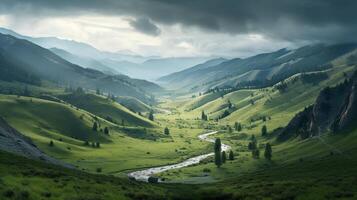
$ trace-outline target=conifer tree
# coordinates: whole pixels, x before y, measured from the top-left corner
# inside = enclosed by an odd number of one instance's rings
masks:
[[[234,160],[234,155],[232,150],[230,150],[229,155],[229,160]]]
[[[215,141],[214,149],[215,157],[215,163],[217,167],[220,167],[222,165],[221,150],[221,142],[220,138],[217,138]]]
[[[226,153],[225,151],[222,151],[222,156],[221,161],[222,159],[222,163],[223,165],[226,161],[227,160]]]
[[[109,131],[108,127],[105,127],[104,132],[106,135],[109,135]]]
[[[98,126],[97,122],[94,122],[93,125],[92,129],[95,131],[97,131],[98,127]]]
[[[169,129],[167,128],[169,127],[165,127],[164,132],[165,135],[169,135],[170,133]]]
[[[265,125],[264,124],[261,130],[261,132],[262,136],[266,136],[267,134],[267,126]]]
[[[265,149],[264,156],[267,160],[271,160],[272,154],[272,148],[270,144],[271,143],[267,143],[265,146]]]

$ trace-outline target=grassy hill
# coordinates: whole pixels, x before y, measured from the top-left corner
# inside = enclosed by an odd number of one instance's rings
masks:
[[[99,116],[104,119],[111,121],[117,124],[122,124],[124,121],[124,125],[129,126],[134,126],[153,127],[156,125],[147,119],[139,115],[134,113],[127,108],[118,103],[111,100],[103,96],[92,94],[86,93],[88,94],[82,93],[70,93],[72,94],[62,95],[58,97],[75,106],[88,111]]]
[[[0,95],[0,104],[1,116],[13,127],[26,136],[33,140],[34,144],[47,154],[55,158],[72,164],[79,169],[95,173],[98,168],[102,168],[102,173],[123,176],[123,171],[138,168],[174,163],[191,156],[208,151],[209,144],[203,144],[197,140],[197,135],[201,133],[203,129],[178,129],[174,127],[170,127],[170,136],[164,135],[163,128],[155,127],[151,128],[119,126],[101,118],[92,113],[62,102],[57,102],[30,97],[17,96],[11,95]],[[92,142],[100,142],[100,148],[92,148]],[[95,120],[98,124],[98,131],[93,131],[92,127]],[[114,106],[118,106],[128,114],[132,113],[115,102]],[[110,132],[109,135],[103,134],[104,127],[108,127]],[[113,104],[109,104],[111,109],[114,109]],[[85,141],[89,141],[89,145],[85,145]],[[106,103],[103,108],[108,108]],[[94,98],[102,98],[95,95]],[[53,145],[50,145],[50,141],[53,141]]]
[[[270,86],[295,74],[303,72],[309,72],[323,70],[327,69],[331,67],[330,62],[339,57],[355,50],[357,45],[353,44],[345,44],[327,45],[320,44],[316,45],[311,45],[292,50],[283,49],[273,52],[261,54],[243,59],[238,58],[226,61],[216,65],[196,70],[192,67],[190,73],[186,74],[187,70],[175,73],[175,77],[181,77],[179,81],[169,76],[162,79],[167,81],[166,85],[175,85],[176,88],[180,88],[192,92],[206,91],[211,88],[230,88],[253,87],[265,87]]]
[[[143,113],[148,112],[153,109],[148,105],[135,98],[129,97],[122,97],[120,96],[116,98],[116,102],[117,100],[119,103],[132,111],[137,112],[141,112]]]
[[[107,142],[111,140],[101,132],[92,131],[92,125],[95,120],[94,115],[65,104],[40,99],[28,97],[5,95],[1,95],[0,102],[1,115],[13,126],[21,132],[30,137],[34,137],[44,145],[49,144],[49,138],[58,140],[59,138],[68,139],[70,143],[78,144],[78,140],[85,141],[85,140]]]

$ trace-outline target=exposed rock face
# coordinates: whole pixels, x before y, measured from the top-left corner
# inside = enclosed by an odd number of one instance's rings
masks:
[[[9,125],[4,119],[0,117],[0,150],[1,150],[16,154],[32,159],[40,160],[45,162],[63,166],[70,168],[73,168],[73,166],[69,165],[50,157],[42,152],[37,148],[35,144],[33,144],[31,140],[25,137],[20,133]]]
[[[328,131],[338,132],[354,125],[357,121],[357,73],[355,73],[350,80],[332,88],[326,88],[322,91],[320,93],[316,101],[312,106],[305,108],[305,110],[297,114],[281,132],[278,137],[278,140],[285,140],[294,137],[300,137],[303,139],[325,133]]]

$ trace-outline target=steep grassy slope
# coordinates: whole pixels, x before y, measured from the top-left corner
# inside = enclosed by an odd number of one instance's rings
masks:
[[[93,131],[92,128],[93,122],[95,121],[91,114],[84,111],[80,111],[68,105],[34,98],[3,95],[1,95],[0,102],[1,115],[13,126],[21,132],[30,137],[34,137],[43,143],[43,145],[47,145],[49,142],[48,138],[59,139],[57,138],[64,137],[74,141],[76,139],[84,141],[87,140],[91,140],[105,142],[109,142],[108,137],[101,133]]]
[[[356,69],[355,66],[337,65],[323,73],[329,78],[321,80],[317,80],[320,75],[315,75],[301,74],[292,77],[283,82],[287,88],[283,91],[278,89],[280,84],[272,87],[261,89],[240,90],[227,94],[220,92],[210,93],[187,102],[182,109],[191,111],[186,113],[181,113],[184,118],[198,118],[203,110],[208,114],[210,119],[216,119],[221,118],[226,110],[229,115],[220,120],[220,124],[225,124],[232,125],[236,122],[240,122],[247,128],[249,132],[259,132],[261,126],[264,122],[263,119],[267,120],[269,130],[285,126],[292,117],[297,113],[314,102],[320,90],[327,86],[332,86],[344,81],[346,78],[346,74],[350,74]],[[306,76],[311,76],[318,82],[311,82],[307,80]],[[228,108],[229,102],[231,102],[231,108]]]
[[[123,124],[127,126],[136,126],[151,127],[155,126],[154,123],[145,118],[134,113],[125,107],[111,100],[110,100],[103,96],[99,96],[94,94],[76,93],[70,93],[72,94],[62,95],[58,97],[69,103],[99,116],[102,118],[107,119],[117,124]]]
[[[137,112],[148,112],[153,109],[148,105],[147,105],[139,100],[135,98],[129,97],[120,97],[120,96],[115,99],[119,102],[119,103],[132,111]]]
[[[179,82],[175,84],[182,84],[176,87],[195,92],[208,90],[208,89],[217,87],[222,88],[231,88],[252,86],[255,87],[265,87],[270,86],[297,73],[304,72],[309,72],[326,69],[330,68],[329,62],[356,49],[356,44],[348,44],[326,45],[318,44],[320,45],[314,45],[302,47],[298,49],[292,50],[282,49],[275,52],[267,53],[258,55],[243,59],[233,59],[214,66],[193,71],[189,74],[185,75],[185,71],[176,73],[176,77],[183,75]],[[173,84],[168,80],[168,85]]]

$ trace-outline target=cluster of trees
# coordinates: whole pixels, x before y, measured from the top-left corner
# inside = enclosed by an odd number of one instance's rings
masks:
[[[225,110],[223,114],[220,116],[219,115],[219,119],[222,119],[230,115],[230,112],[227,110]]]
[[[208,116],[206,115],[204,111],[202,111],[201,116],[201,120],[206,121],[208,120]]]
[[[241,123],[237,122],[235,122],[234,127],[235,131],[240,132],[242,130],[242,126]]]
[[[92,130],[97,132],[98,130],[98,126],[99,126],[97,122],[96,121],[93,123]],[[105,127],[104,129],[104,133],[107,135],[109,135],[110,132],[108,127]],[[103,131],[103,129],[100,129],[100,131]]]
[[[214,161],[216,166],[219,167],[226,162],[227,158],[226,152],[221,150],[221,142],[220,138],[216,138],[214,148]],[[234,160],[234,155],[232,150],[230,150],[228,157],[229,160]]]
[[[256,159],[258,159],[260,156],[260,152],[258,147],[258,143],[256,138],[253,134],[250,139],[250,141],[248,145],[248,149],[252,152],[252,157]],[[272,148],[270,144],[271,143],[266,143],[265,147],[264,156],[267,160],[271,160],[272,156]]]
[[[288,87],[287,83],[285,81],[281,81],[280,83],[275,86],[275,88],[279,90],[279,92],[281,92],[282,93],[287,91]]]
[[[92,146],[94,148],[100,148],[100,142],[94,142],[90,143],[89,141],[85,141],[84,144],[86,146]]]

